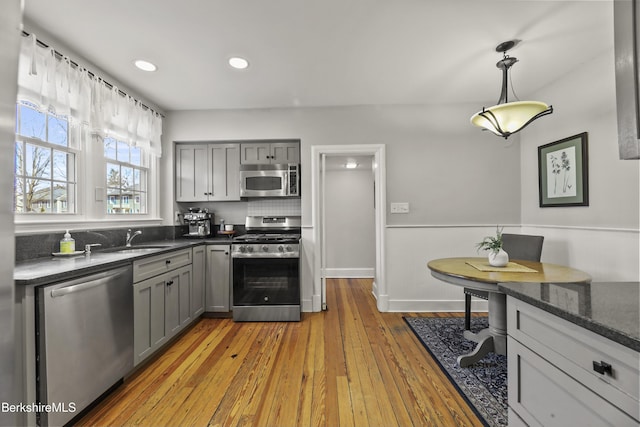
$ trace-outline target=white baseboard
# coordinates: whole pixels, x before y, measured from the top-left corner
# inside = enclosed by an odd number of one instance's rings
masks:
[[[464,300],[389,300],[389,312],[464,312]],[[479,300],[473,299],[472,306],[472,312],[488,312],[488,301],[484,300]]]
[[[375,278],[375,268],[325,268],[325,277],[328,278]]]

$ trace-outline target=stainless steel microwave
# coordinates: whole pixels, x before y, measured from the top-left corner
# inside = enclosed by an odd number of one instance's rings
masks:
[[[253,165],[240,165],[240,197],[300,197],[300,164],[253,164]]]

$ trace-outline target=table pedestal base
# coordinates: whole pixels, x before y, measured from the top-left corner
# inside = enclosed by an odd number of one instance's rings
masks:
[[[489,314],[488,319],[489,323],[489,327],[476,333],[469,331],[464,331],[465,338],[478,344],[472,352],[466,355],[461,355],[456,359],[460,367],[467,367],[475,363],[480,360],[490,352],[506,355],[506,297],[503,293],[489,292]]]
[[[465,355],[458,356],[457,361],[460,367],[465,368],[475,363],[483,358],[487,353],[494,351],[494,341],[493,336],[489,333],[488,328],[476,334],[469,331],[464,331],[464,337],[469,340],[478,343],[478,344],[472,352]]]

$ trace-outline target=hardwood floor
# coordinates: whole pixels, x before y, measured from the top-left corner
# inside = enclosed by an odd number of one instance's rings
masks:
[[[402,319],[403,313],[378,313],[371,291],[371,281],[360,279],[330,280],[327,285],[327,312],[303,314],[302,322],[235,323],[230,319],[203,318],[160,355],[134,374],[82,419],[77,425],[88,426],[387,426],[476,426],[483,425],[445,376]]]

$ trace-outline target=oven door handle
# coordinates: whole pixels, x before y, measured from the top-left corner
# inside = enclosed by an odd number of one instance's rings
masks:
[[[241,253],[232,253],[232,259],[275,259],[284,259],[299,258],[299,253],[286,253],[278,254],[272,253],[262,254],[253,252],[249,254]]]

